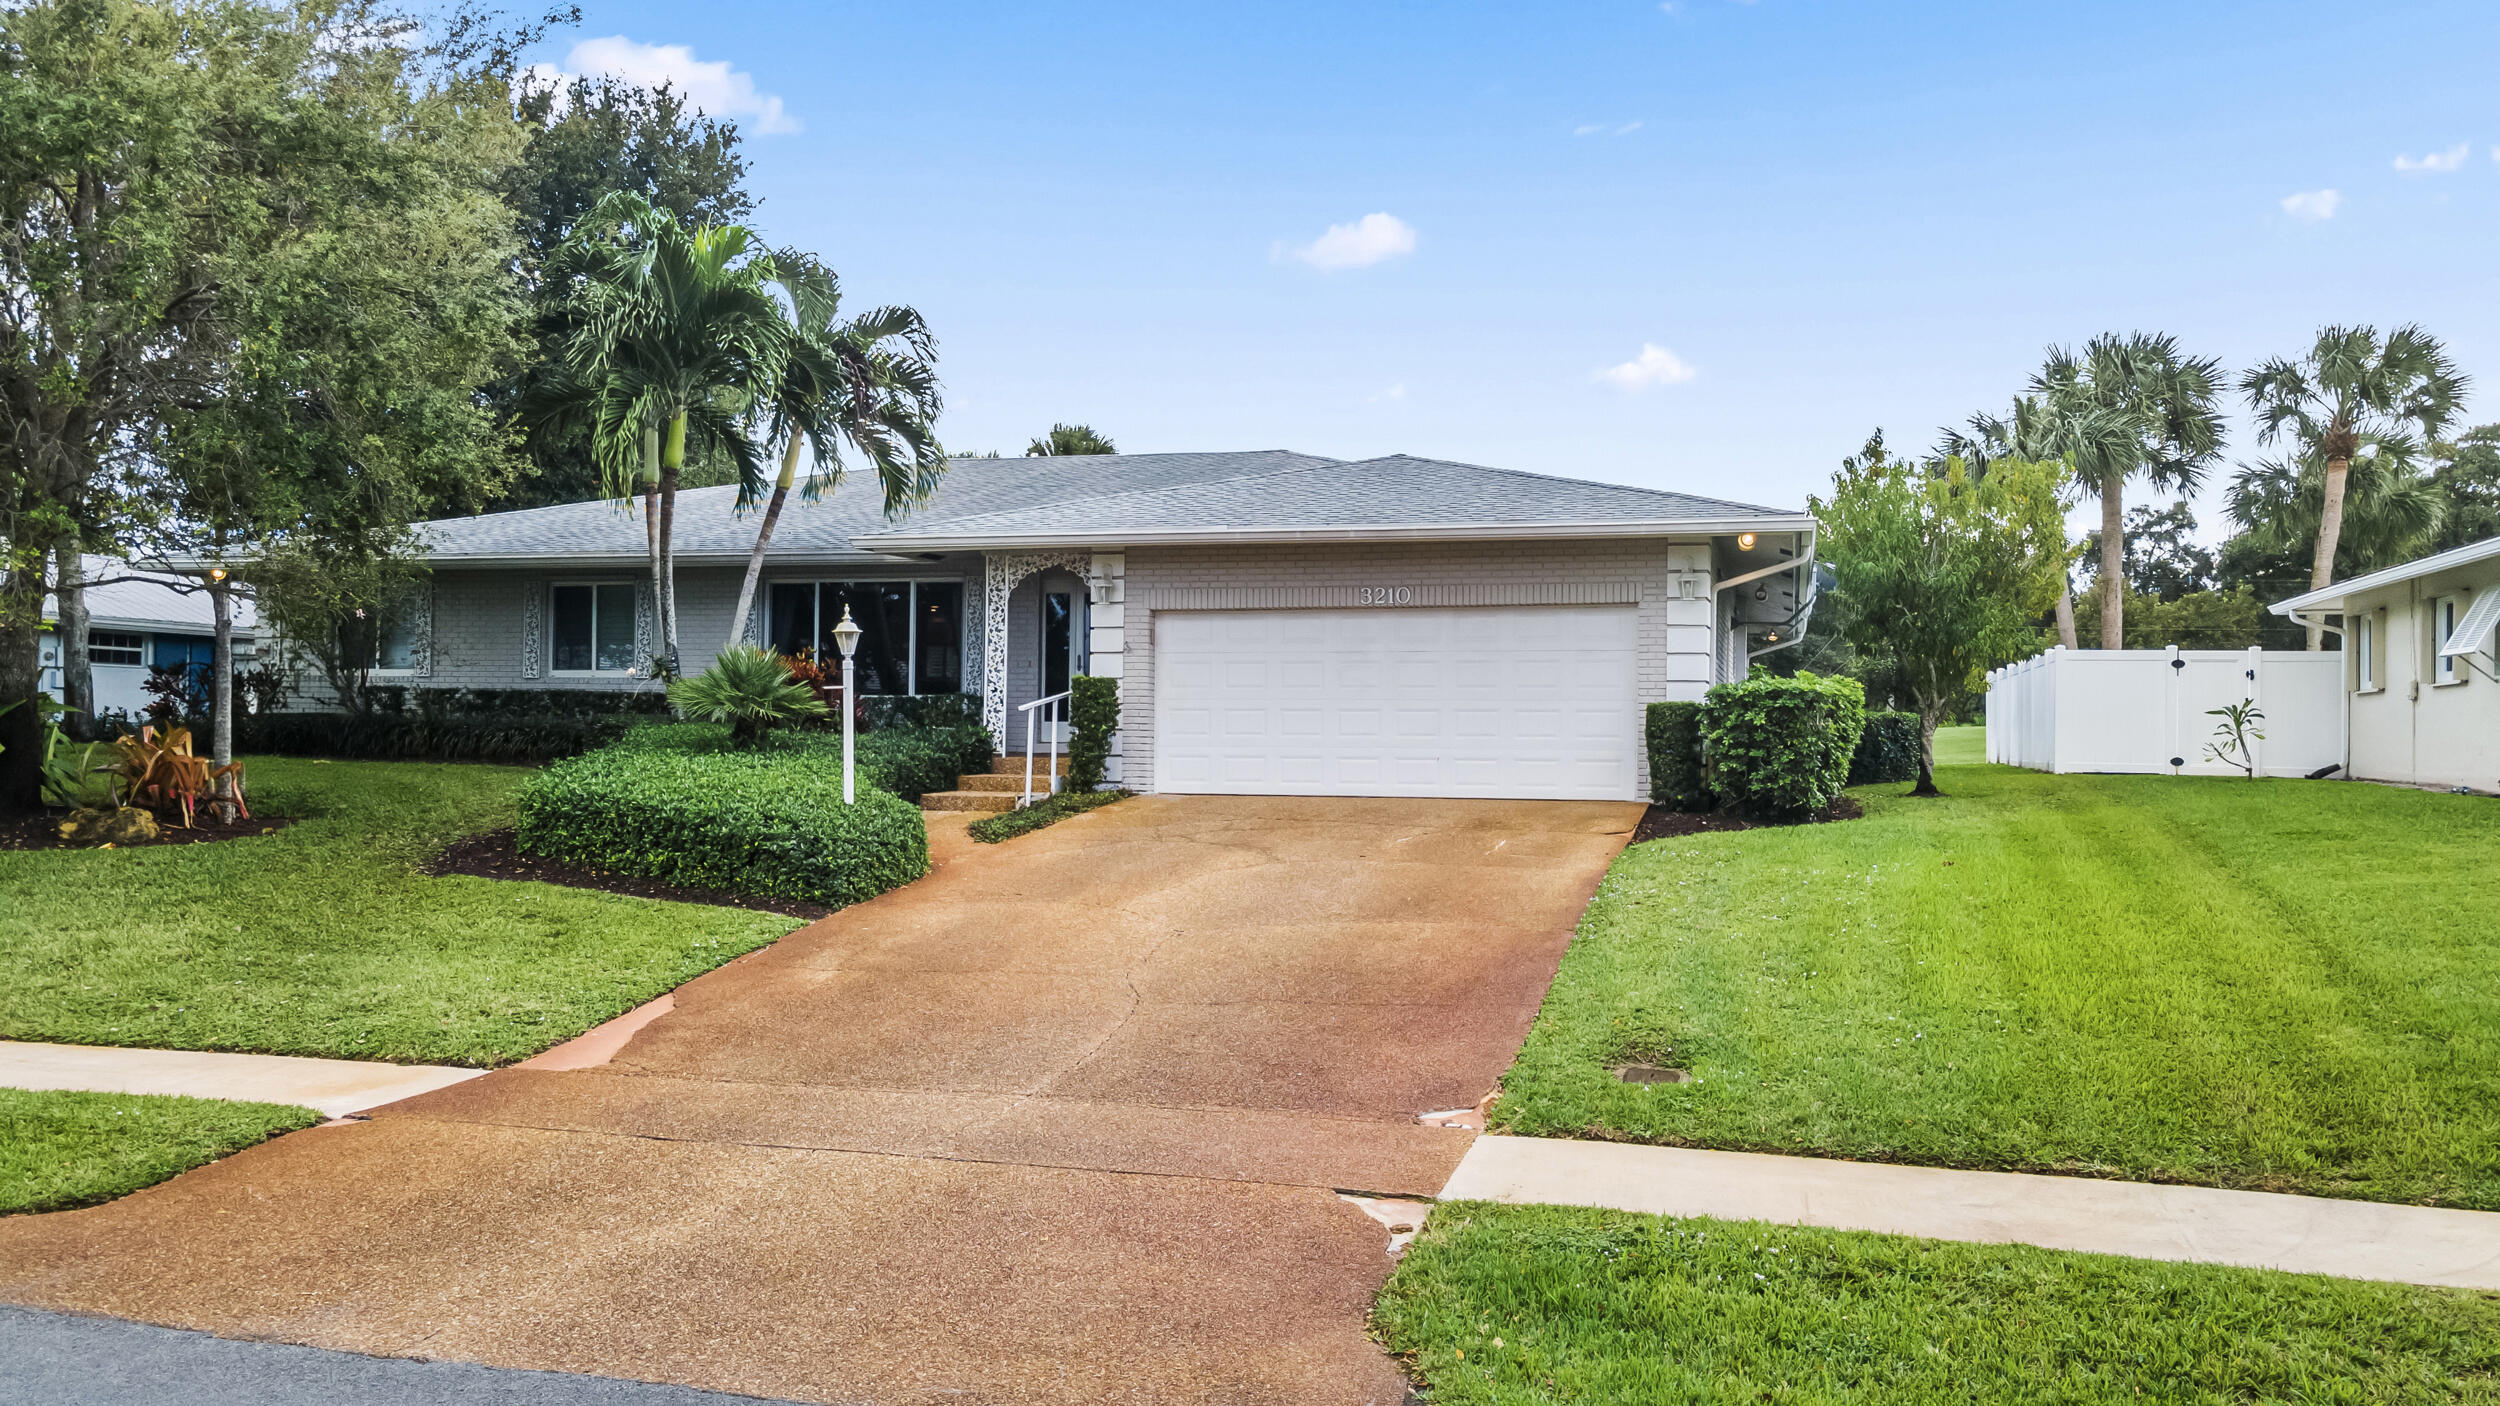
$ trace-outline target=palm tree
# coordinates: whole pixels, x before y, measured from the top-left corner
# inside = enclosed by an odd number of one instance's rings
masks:
[[[2321,329],[2307,355],[2298,362],[2275,358],[2245,374],[2240,385],[2259,424],[2259,442],[2272,444],[2290,428],[2298,449],[2296,471],[2278,462],[2243,471],[2243,477],[2319,472],[2320,480],[2311,583],[2313,590],[2331,584],[2355,464],[2364,460],[2391,485],[2418,476],[2417,463],[2426,442],[2438,438],[2454,416],[2468,383],[2436,340],[2413,324],[2397,328],[2381,343],[2375,328],[2331,326]],[[2321,649],[2323,626],[2309,626],[2308,648]]]
[[[2124,551],[2124,488],[2130,478],[2141,476],[2154,485],[2185,494],[2198,487],[2203,470],[2219,453],[2222,431],[2217,399],[2218,360],[2183,356],[2168,334],[2104,334],[2087,343],[2081,355],[2052,347],[2041,371],[2033,377],[2008,431],[2018,453],[2034,458],[2064,458],[2077,481],[2101,495],[2101,648],[2123,647]]]
[[[816,465],[803,490],[809,501],[838,484],[843,468],[841,444],[848,440],[876,472],[889,518],[927,501],[949,462],[933,430],[942,405],[933,363],[935,345],[920,314],[907,306],[882,307],[846,322],[841,320],[838,278],[810,256],[786,251],[776,258],[781,284],[791,303],[795,337],[770,394],[756,409],[766,418],[765,442],[783,442],[779,474],[764,512],[731,620],[729,639],[743,638],[769,541],[795,481],[802,447],[812,448]],[[752,505],[751,485],[741,482],[740,505]]]
[[[2117,466],[2130,462],[2136,446],[2127,417],[2071,399],[2055,402],[2040,394],[2017,396],[2009,415],[2001,417],[1980,413],[1969,418],[1967,431],[1944,429],[1938,454],[1963,458],[1973,476],[1984,478],[1994,460],[2009,458],[2064,465],[2070,482],[2096,485],[2106,481]],[[2068,563],[2061,564],[2055,610],[2060,646],[2073,650],[2079,644]]]
[[[1118,453],[1112,441],[1085,425],[1055,424],[1047,436],[1034,438],[1025,452],[1028,456],[1109,455]]]
[[[704,224],[688,230],[673,213],[630,191],[612,191],[595,205],[568,242],[569,256],[581,275],[580,322],[568,350],[569,383],[587,402],[594,452],[610,497],[632,496],[636,466],[652,519],[648,525],[663,646],[660,670],[673,679],[680,672],[672,538],[676,494],[691,435],[729,454],[744,483],[761,483],[762,465],[756,447],[740,426],[738,409],[769,396],[793,347],[794,331],[771,287],[780,272],[769,253],[750,252],[754,237],[744,226]]]

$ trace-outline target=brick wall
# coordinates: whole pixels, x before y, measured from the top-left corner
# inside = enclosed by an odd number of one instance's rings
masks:
[[[1709,542],[1649,539],[1566,542],[1425,543],[1164,548],[1130,548],[1126,555],[1126,631],[1122,707],[1123,782],[1134,789],[1154,789],[1154,615],[1159,608],[1359,607],[1363,587],[1405,587],[1414,590],[1413,606],[1623,602],[1637,611],[1638,687],[1640,700],[1698,699],[1713,680],[1714,635]],[[1638,783],[1645,796],[1648,783],[1643,755]]]

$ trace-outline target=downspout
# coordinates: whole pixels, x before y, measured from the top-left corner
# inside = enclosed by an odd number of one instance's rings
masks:
[[[2352,687],[2339,667],[2338,691],[2341,739],[2340,758],[2342,770],[2346,779],[2354,779],[2351,761],[2352,739]],[[2349,634],[2345,623],[2327,625],[2323,611],[2313,620],[2305,617],[2304,611],[2287,611],[2285,616],[2299,625],[2338,636],[2339,652],[2346,656],[2344,667],[2350,667]],[[2340,620],[2346,620],[2346,612],[2334,612]]]

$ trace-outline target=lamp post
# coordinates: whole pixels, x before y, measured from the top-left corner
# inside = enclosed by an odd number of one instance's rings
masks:
[[[854,652],[863,630],[854,622],[847,604],[843,616],[832,631],[842,662],[843,799],[846,806],[854,802],[854,713],[853,704]]]

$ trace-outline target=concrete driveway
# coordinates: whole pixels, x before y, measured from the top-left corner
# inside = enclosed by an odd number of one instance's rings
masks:
[[[1399,1402],[1404,1379],[1365,1334],[1366,1309],[1388,1269],[1385,1229],[1335,1193],[1435,1194],[1473,1136],[1415,1116],[1477,1103],[1516,1053],[1580,911],[1641,814],[1628,804],[1142,797],[994,848],[953,846],[929,879],[829,918],[694,983],[607,1064],[581,1070],[512,1069],[378,1111],[371,1121],[298,1133],[103,1208],[0,1222],[0,1301],[354,1351],[599,1374],[817,1402]]]

